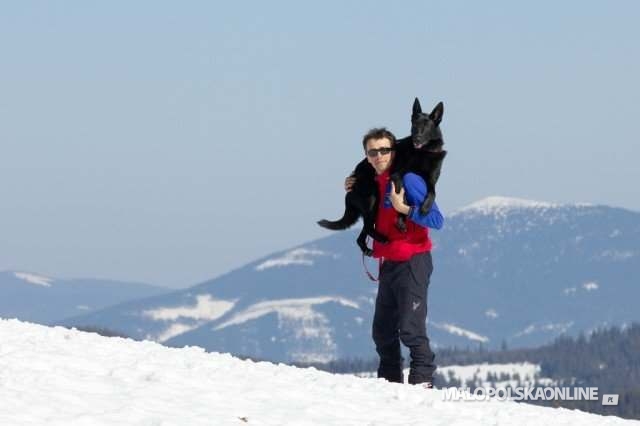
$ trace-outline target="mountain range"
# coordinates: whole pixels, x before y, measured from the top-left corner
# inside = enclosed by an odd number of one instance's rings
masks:
[[[0,317],[13,318],[44,324],[52,324],[66,318],[92,312],[130,300],[144,298],[167,292],[166,288],[140,283],[95,279],[61,279],[28,272],[12,271],[0,271]]]
[[[502,197],[489,197],[447,215],[442,231],[432,230],[434,269],[429,290],[428,332],[433,346],[531,347],[547,343],[561,334],[574,335],[604,326],[629,323],[640,318],[637,302],[640,298],[637,281],[640,271],[640,213],[614,207],[584,204],[558,204]],[[371,357],[376,355],[369,335],[377,286],[365,276],[362,257],[355,243],[357,229],[337,233],[266,256],[220,276],[189,288],[129,301],[58,322],[67,326],[92,326],[111,329],[135,338],[158,341],[170,346],[196,345],[210,350],[276,361],[321,362],[348,357]],[[376,274],[377,262],[366,258],[367,268]]]

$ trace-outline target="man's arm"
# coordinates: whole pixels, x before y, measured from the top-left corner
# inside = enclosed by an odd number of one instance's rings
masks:
[[[422,177],[413,173],[407,173],[403,178],[403,183],[405,190],[405,197],[410,208],[408,215],[409,219],[421,226],[440,230],[444,223],[444,218],[435,201],[432,205],[431,209],[425,214],[420,214],[420,207],[427,194],[427,187],[426,183]]]

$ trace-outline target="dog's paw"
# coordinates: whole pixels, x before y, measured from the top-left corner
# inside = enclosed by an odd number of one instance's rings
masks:
[[[431,206],[433,206],[433,201],[430,201],[425,203],[420,206],[420,214],[427,214],[431,210]]]

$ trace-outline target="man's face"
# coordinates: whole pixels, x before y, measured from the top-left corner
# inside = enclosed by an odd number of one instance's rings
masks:
[[[392,151],[388,151],[388,149],[393,147],[391,141],[386,138],[382,138],[378,139],[371,139],[366,142],[366,154],[368,162],[373,166],[377,174],[382,174],[390,167],[395,153]]]

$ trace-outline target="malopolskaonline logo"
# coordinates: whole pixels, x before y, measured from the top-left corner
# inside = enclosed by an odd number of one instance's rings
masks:
[[[453,387],[443,389],[442,398],[445,401],[488,401],[494,399],[501,401],[511,400],[516,401],[538,401],[561,400],[570,401],[577,400],[598,401],[598,387],[505,387],[477,387],[473,391],[469,388],[457,388]]]

